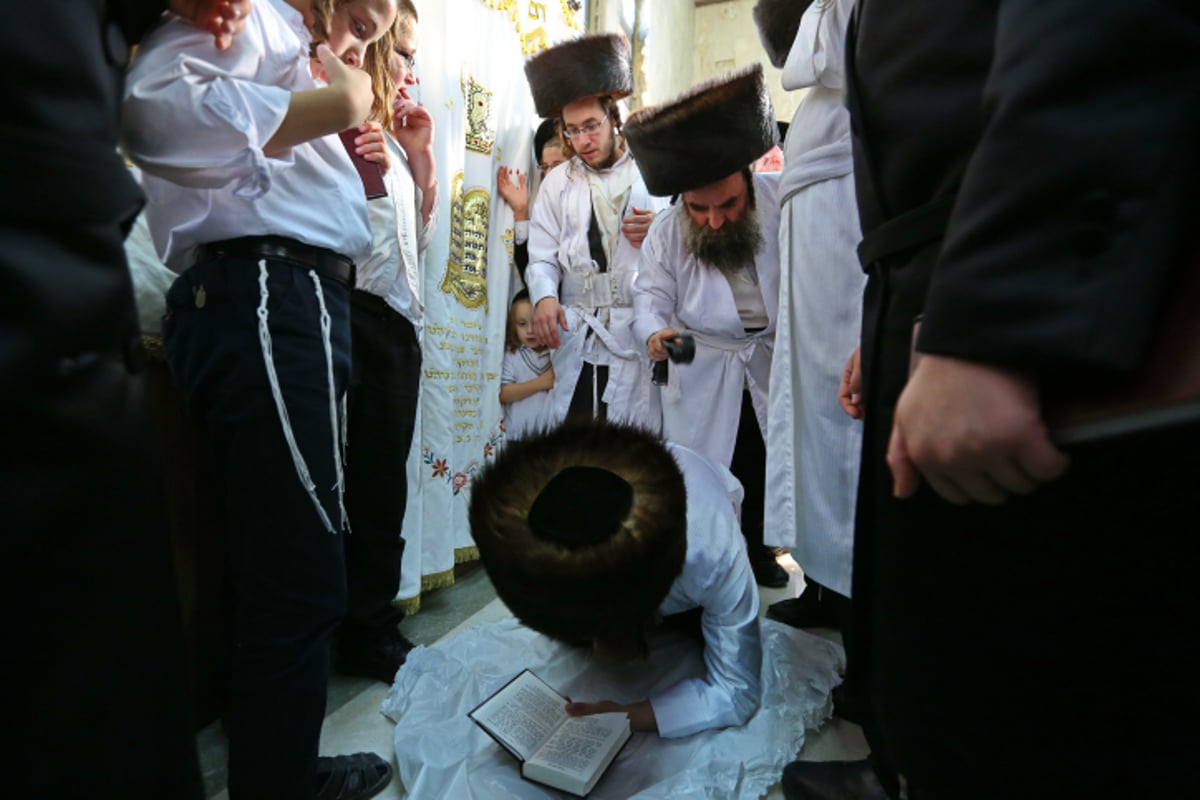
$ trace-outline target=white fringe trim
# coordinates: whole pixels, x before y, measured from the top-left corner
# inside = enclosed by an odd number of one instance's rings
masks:
[[[264,363],[284,435],[289,447],[298,477],[313,503],[322,522],[330,533],[336,532],[316,493],[316,488],[303,457],[296,442],[273,361],[273,347],[268,324],[268,313],[267,304],[269,293],[267,282],[268,273],[266,260],[262,258],[259,262],[259,275],[260,303],[257,310],[259,336],[264,359]],[[326,348],[329,353],[329,341],[326,333]],[[338,461],[339,485],[341,468]],[[335,440],[335,455],[338,445]]]
[[[320,320],[323,346],[326,354],[329,395],[329,406],[333,447],[333,456],[336,469],[336,480],[335,487],[338,493],[338,504],[343,526],[349,533],[349,524],[344,502],[344,475],[342,463],[345,416],[339,421],[339,405],[336,395],[333,370],[331,335],[331,319],[327,309],[320,278],[314,270],[310,270],[308,274],[314,285],[320,311]]]

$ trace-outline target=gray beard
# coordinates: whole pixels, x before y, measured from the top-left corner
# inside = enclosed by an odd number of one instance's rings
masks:
[[[749,207],[737,222],[727,222],[717,231],[706,225],[698,225],[684,209],[685,232],[684,241],[687,252],[704,264],[718,270],[728,276],[735,275],[751,265],[764,240],[759,225],[757,209]]]

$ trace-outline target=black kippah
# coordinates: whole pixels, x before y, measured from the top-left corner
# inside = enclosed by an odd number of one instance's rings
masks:
[[[550,480],[534,500],[528,515],[530,529],[540,538],[558,543],[570,548],[592,545],[606,540],[615,534],[632,509],[633,501],[633,487],[614,472],[597,467],[585,466],[572,466],[562,470]]]

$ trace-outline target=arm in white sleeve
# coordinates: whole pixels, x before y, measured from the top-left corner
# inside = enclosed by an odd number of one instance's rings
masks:
[[[132,160],[149,173],[183,185],[199,188],[218,188],[236,181],[235,192],[242,196],[259,197],[269,189],[271,169],[287,166],[291,155],[271,160],[262,150],[286,118],[293,91],[261,74],[269,60],[264,54],[261,21],[253,16],[228,51],[217,51],[212,44],[212,35],[175,18],[153,33],[134,60],[126,86],[122,124],[123,142]]]
[[[514,244],[522,244],[528,241],[529,231],[529,224],[528,220],[514,221],[513,229],[514,233]]]
[[[558,258],[559,241],[562,235],[562,199],[561,187],[557,188],[561,179],[552,172],[544,182],[534,201],[529,222],[528,244],[529,262],[525,274],[526,285],[533,305],[545,297],[557,298],[561,274]]]
[[[433,187],[434,197],[429,218],[420,228],[418,235],[417,248],[419,253],[424,253],[431,243],[437,227],[438,218],[437,183]],[[419,187],[415,187],[415,208],[419,210],[423,207],[424,195]]]
[[[732,525],[740,552],[715,566],[713,582],[704,588],[701,624],[705,643],[704,658],[707,673],[705,677],[685,680],[650,698],[660,735],[665,738],[684,737],[704,730],[743,725],[758,708],[761,694],[760,680],[762,651],[758,613],[759,609],[758,591],[748,560],[740,549],[741,534],[731,511],[712,524]]]
[[[636,341],[644,348],[647,341],[652,334],[670,326],[675,314],[677,287],[674,272],[667,263],[670,254],[664,252],[664,237],[655,233],[660,224],[670,224],[670,220],[661,215],[653,222],[641,249],[639,272],[633,285],[631,328]]]

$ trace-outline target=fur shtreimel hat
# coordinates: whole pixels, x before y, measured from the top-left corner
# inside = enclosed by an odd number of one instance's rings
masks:
[[[538,54],[526,62],[525,71],[538,115],[546,118],[559,116],[564,105],[586,97],[607,95],[620,100],[633,92],[633,83],[630,44],[623,34],[604,34],[583,37],[562,43]]]
[[[615,643],[617,650],[636,652],[657,611],[683,567],[687,538],[686,490],[679,466],[657,436],[633,427],[586,420],[506,444],[496,459],[473,483],[469,514],[471,530],[484,565],[498,595],[523,624],[561,641]]]
[[[757,64],[721,78],[701,84],[668,103],[643,109],[631,115],[623,128],[626,140],[649,192],[658,196],[670,196],[709,185],[745,168],[773,147],[777,140],[777,126],[761,65]]]
[[[803,15],[812,3],[812,0],[758,0],[752,12],[758,31],[760,40],[772,66],[778,69],[783,67],[794,43]]]

